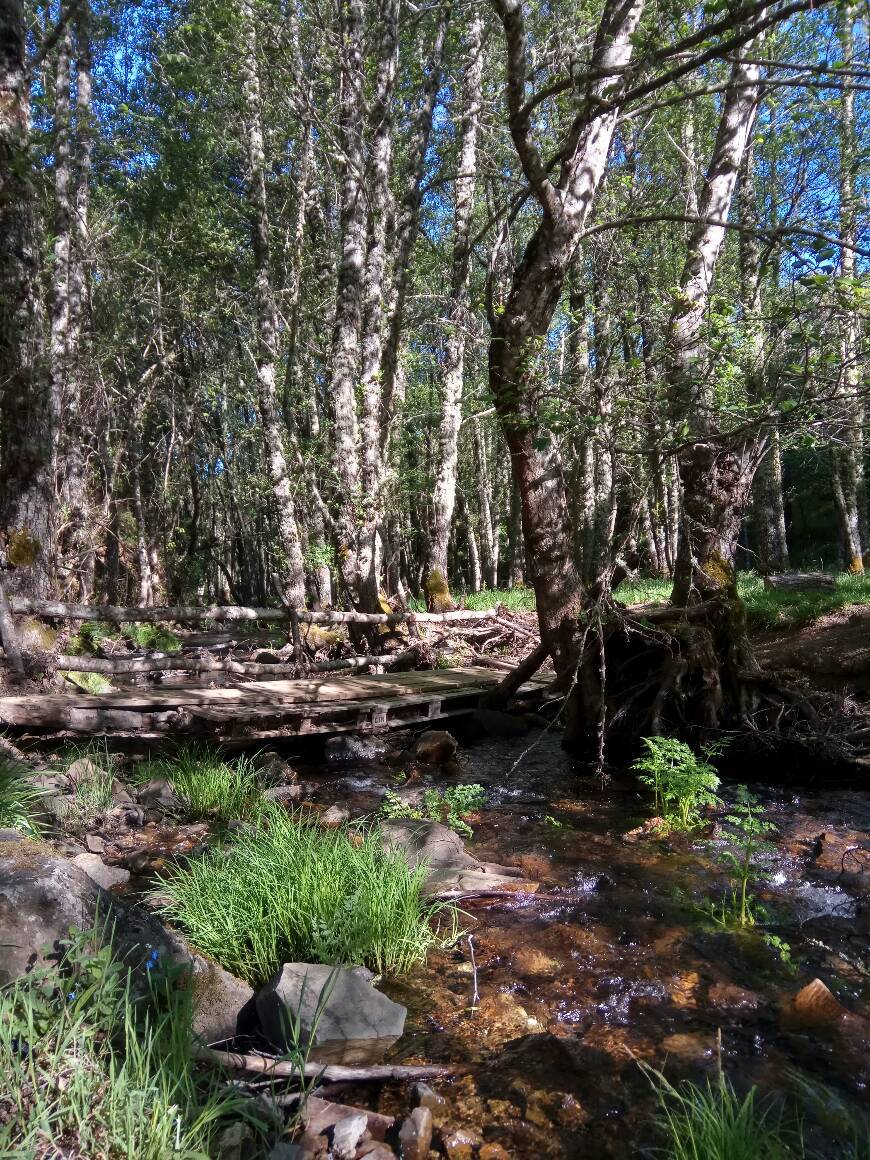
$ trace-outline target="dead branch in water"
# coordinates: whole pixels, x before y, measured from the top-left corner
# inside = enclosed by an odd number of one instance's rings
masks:
[[[221,1051],[204,1047],[195,1046],[190,1050],[194,1059],[233,1069],[282,1077],[317,1078],[332,1082],[365,1082],[410,1081],[451,1076],[458,1074],[459,1069],[438,1065],[409,1066],[393,1065],[375,1065],[355,1067],[342,1065],[307,1063],[301,1068],[294,1063],[267,1056]]]

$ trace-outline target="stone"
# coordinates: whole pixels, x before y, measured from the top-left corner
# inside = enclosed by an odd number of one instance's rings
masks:
[[[164,778],[153,778],[140,787],[138,797],[140,804],[148,809],[160,809],[166,811],[172,811],[178,804],[176,796],[169,781]]]
[[[756,1010],[759,1005],[759,996],[753,992],[731,983],[719,982],[710,986],[708,993],[708,1004],[716,1009],[725,1011]]]
[[[90,929],[98,919],[111,933],[116,956],[131,965],[135,973],[143,971],[156,958],[188,969],[193,993],[193,1030],[206,1044],[223,1041],[236,1033],[238,1015],[253,998],[253,989],[190,948],[179,934],[167,930],[142,907],[130,906],[105,890],[77,862],[47,854],[39,842],[25,841],[16,845],[14,856],[0,857],[0,986],[15,980],[32,967],[46,961],[69,936],[70,929]],[[79,858],[97,858],[92,854],[82,854]]]
[[[327,809],[320,817],[321,824],[329,828],[338,828],[344,825],[349,819],[349,810],[345,807],[334,804]]]
[[[74,786],[84,782],[94,781],[104,776],[105,770],[95,762],[86,756],[75,760],[66,768],[66,776],[70,784]]]
[[[478,1160],[511,1160],[510,1156],[503,1146],[494,1142],[483,1143],[478,1152]]]
[[[295,1144],[283,1142],[276,1143],[268,1154],[267,1160],[304,1160],[305,1156],[305,1151],[302,1146]]]
[[[821,980],[816,978],[804,987],[794,996],[784,1012],[787,1022],[810,1027],[829,1028],[834,1027],[841,1023],[847,1012]]]
[[[433,1128],[432,1111],[427,1107],[418,1105],[404,1121],[399,1132],[399,1153],[402,1160],[427,1160],[432,1137]]]
[[[269,787],[264,791],[263,796],[268,800],[281,802],[296,801],[302,797],[303,787],[297,783],[292,784],[283,784]]]
[[[448,897],[454,894],[471,893],[505,889],[535,892],[537,884],[524,881],[518,868],[484,863],[473,857],[465,848],[459,835],[448,827],[433,821],[409,819],[388,819],[380,823],[381,838],[386,847],[402,850],[413,869],[425,862],[428,870],[423,889],[427,894]]]
[[[383,1142],[374,1140],[364,1141],[357,1154],[357,1160],[395,1160],[396,1153],[388,1145]]]
[[[107,890],[115,886],[125,885],[129,881],[130,875],[129,870],[105,864],[97,853],[87,852],[77,856],[71,860],[100,886]]]
[[[511,957],[511,964],[514,970],[524,975],[535,976],[553,976],[561,970],[559,962],[535,947],[526,946],[518,949]]]
[[[0,831],[0,842],[16,842],[21,840],[25,837],[20,831],[9,828],[2,828]]]
[[[365,764],[384,760],[388,747],[385,741],[375,738],[365,738],[346,734],[328,738],[324,747],[324,753],[327,765],[334,766]]]
[[[89,833],[85,835],[85,844],[88,851],[98,854],[104,851],[106,844],[105,840],[99,835],[94,833]]]
[[[426,765],[442,765],[452,760],[458,749],[458,745],[454,737],[448,732],[444,730],[430,730],[423,733],[417,740],[414,751],[416,759]]]
[[[511,993],[499,993],[485,996],[479,1003],[477,1019],[486,1027],[489,1038],[506,1040],[528,1032],[542,1031],[541,1025],[535,1017],[531,1016]]]
[[[478,708],[471,716],[472,721],[479,725],[488,736],[495,738],[507,738],[525,735],[528,731],[528,722],[523,718],[506,712],[485,708]]]
[[[336,1160],[355,1160],[356,1152],[368,1129],[368,1117],[364,1111],[360,1111],[337,1121],[333,1128],[331,1136],[331,1151]]]
[[[115,778],[112,783],[112,796],[114,805],[123,807],[135,805],[135,801],[130,792],[129,788],[126,784]]]
[[[475,1148],[480,1142],[480,1137],[475,1133],[466,1129],[461,1129],[451,1133],[444,1138],[442,1142],[443,1151],[448,1160],[472,1160]]]
[[[375,1051],[381,1053],[403,1033],[406,1009],[380,993],[372,985],[373,974],[363,968],[335,968],[322,964],[290,963],[256,995],[256,1007],[264,1033],[273,1045],[285,1050],[294,1045],[288,1018],[289,1011],[299,1022],[301,1040],[304,1045],[313,1044],[319,1061],[340,1062],[370,1062]]]
[[[297,771],[284,759],[272,751],[261,755],[259,771],[261,778],[274,786],[287,785],[297,781]]]
[[[447,1106],[447,1100],[424,1082],[419,1081],[412,1087],[412,1093],[415,1103],[419,1107],[424,1107],[432,1111],[440,1110]]]
[[[242,1122],[234,1122],[220,1132],[216,1141],[218,1160],[246,1160],[252,1154],[254,1145],[254,1132],[249,1124]]]

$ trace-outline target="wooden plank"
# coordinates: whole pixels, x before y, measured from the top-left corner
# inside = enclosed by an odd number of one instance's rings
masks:
[[[375,674],[337,679],[308,679],[300,681],[252,682],[241,687],[208,689],[178,689],[100,694],[51,694],[0,698],[0,722],[16,726],[65,727],[79,731],[108,732],[133,730],[138,719],[143,728],[177,728],[180,732],[191,727],[194,720],[257,720],[281,717],[317,722],[358,713],[386,712],[388,726],[399,707],[420,708],[423,719],[444,716],[448,703],[464,699],[470,704],[498,682],[500,674],[481,668],[396,674]]]

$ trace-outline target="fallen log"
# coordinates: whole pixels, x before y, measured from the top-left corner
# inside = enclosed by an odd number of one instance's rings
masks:
[[[503,705],[518,691],[520,687],[532,678],[545,662],[549,654],[549,647],[543,643],[539,643],[512,671],[508,673],[498,685],[481,699],[482,705],[492,708],[497,708]]]
[[[807,591],[823,589],[837,589],[837,577],[825,573],[815,572],[813,573],[784,573],[765,576],[764,581],[764,586],[766,590],[799,591]]]
[[[291,622],[295,615],[300,624],[333,625],[350,624],[388,625],[453,622],[495,619],[500,611],[496,608],[481,610],[460,610],[438,613],[419,612],[369,613],[338,611],[312,612],[281,607],[209,606],[182,606],[124,607],[37,600],[16,596],[9,601],[12,613],[34,615],[52,619],[64,619],[86,621],[107,621],[113,623],[148,623],[170,621],[187,622],[264,621]]]
[[[114,657],[108,658],[77,655],[59,655],[56,659],[58,669],[77,672],[90,672],[108,675],[127,675],[181,671],[256,676],[292,677],[298,674],[299,668],[294,664],[246,662],[227,660],[216,660],[208,656],[186,657],[173,655],[160,657]],[[376,664],[389,668],[405,663],[412,663],[420,658],[421,648],[417,646],[398,653],[377,656],[371,655],[327,661],[306,666],[306,672],[358,671]]]
[[[361,1082],[412,1081],[451,1076],[457,1074],[458,1069],[440,1065],[409,1066],[391,1065],[352,1066],[324,1064],[309,1062],[300,1068],[296,1063],[286,1060],[279,1060],[272,1057],[223,1051],[194,1045],[190,1051],[194,1059],[232,1069],[279,1077],[318,1078],[332,1082]]]

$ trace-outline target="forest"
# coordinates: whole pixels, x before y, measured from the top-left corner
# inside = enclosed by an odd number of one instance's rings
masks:
[[[870,1050],[870,429],[865,401],[870,387],[870,9],[851,0],[0,0],[0,1155],[30,1160],[216,1157],[225,1160],[519,1160],[666,1156],[674,1160],[869,1160]]]

